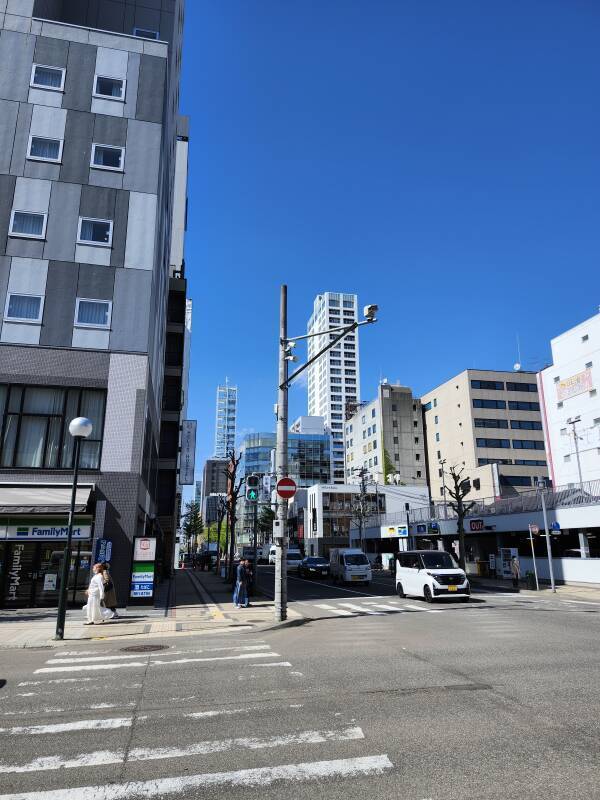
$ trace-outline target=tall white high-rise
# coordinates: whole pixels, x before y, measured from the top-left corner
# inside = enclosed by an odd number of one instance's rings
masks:
[[[217,387],[216,406],[215,443],[214,458],[227,458],[229,454],[235,447],[236,427],[237,405],[237,387],[230,385],[227,378],[226,383]]]
[[[324,417],[327,428],[331,431],[333,442],[333,476],[336,483],[344,483],[344,444],[343,431],[346,414],[353,412],[360,401],[360,379],[358,333],[349,334],[308,368],[308,415]],[[308,333],[323,331],[357,321],[357,295],[326,292],[315,297],[313,312],[308,322]],[[336,337],[338,333],[326,333],[308,340],[308,357],[310,358],[330,341]]]

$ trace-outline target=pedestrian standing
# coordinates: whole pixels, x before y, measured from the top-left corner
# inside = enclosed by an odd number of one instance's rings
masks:
[[[254,580],[255,578],[253,570],[253,565],[250,559],[245,559],[245,564],[247,580],[246,587],[246,595],[244,607],[248,607],[250,605],[249,600],[250,591],[254,592]]]
[[[517,556],[513,556],[511,563],[511,571],[512,575],[513,587],[519,592],[519,583],[521,571],[520,570],[520,564],[519,560]]]
[[[102,576],[104,584],[104,606],[113,612],[113,618],[118,618],[116,592],[114,587],[114,583],[110,574],[110,566],[108,562],[103,562]]]
[[[112,617],[112,612],[108,609],[102,608],[101,603],[104,597],[104,582],[102,576],[102,564],[98,563],[93,565],[90,583],[86,592],[88,599],[85,609],[87,618],[86,625],[99,624]]]
[[[236,608],[242,607],[242,605],[247,606],[248,601],[247,594],[247,573],[244,560],[241,560],[237,567],[236,578],[236,584],[233,597],[233,601]]]

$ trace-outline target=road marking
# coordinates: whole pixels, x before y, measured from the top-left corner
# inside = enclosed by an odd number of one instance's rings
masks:
[[[352,612],[344,609],[340,609],[334,606],[322,604],[317,604],[316,607],[327,611],[333,612],[341,616],[355,616]]]
[[[411,610],[423,612],[428,613],[443,613],[441,609],[435,609],[437,610],[424,608],[423,607],[409,604],[405,604],[405,608],[411,609]]]
[[[164,657],[193,653],[198,654],[208,652],[231,651],[256,651],[270,649],[270,645],[266,644],[254,644],[256,645],[237,646],[219,647],[185,650],[177,650],[160,654]],[[133,653],[128,655],[112,655],[105,656],[99,655],[91,657],[75,658],[54,658],[45,662],[47,664],[88,663],[100,660],[104,661],[115,660],[126,660],[140,657],[140,654]],[[145,657],[150,658],[156,657],[156,654],[150,653]]]
[[[184,714],[185,717],[192,718],[207,718],[225,715],[234,715],[240,713],[248,713],[252,711],[259,710],[260,707],[246,707],[248,708],[225,709],[219,709],[200,712],[193,712]]]
[[[345,607],[349,608],[363,614],[372,615],[382,615],[381,612],[372,611],[362,606],[347,602],[342,602],[341,605]]]
[[[50,756],[37,758],[25,765],[0,765],[0,773],[18,773],[47,771],[104,765],[111,763],[135,762],[179,758],[225,752],[238,749],[247,750],[259,750],[290,746],[360,740],[365,738],[362,729],[356,725],[337,730],[315,730],[264,738],[254,737],[243,737],[199,742],[181,747],[135,748],[129,751],[126,758],[124,751],[100,751],[80,754],[73,757]]]
[[[270,785],[277,781],[300,781],[382,774],[394,766],[386,754],[372,756],[293,764],[216,773],[208,773],[143,781],[134,781],[122,784],[106,784],[66,789],[27,792],[18,794],[0,795],[0,800],[129,800],[136,797],[148,798],[168,794],[179,794],[194,788],[205,789],[216,786],[263,786]]]
[[[290,667],[293,665],[287,661],[283,661],[281,662],[264,663],[254,664],[250,664],[249,667],[265,668],[276,667]]]
[[[44,725],[37,725],[7,728],[0,728],[0,734],[17,735],[21,735],[25,734],[30,735],[59,733],[82,730],[113,729],[124,727],[131,727],[133,718],[129,717],[106,719],[83,720],[66,723],[60,723]]]
[[[389,611],[393,611],[397,613],[402,613],[402,608],[398,606],[393,606],[388,604],[384,604],[372,603],[373,607]]]
[[[18,683],[18,687],[29,686],[34,686],[50,684],[58,684],[82,682],[90,682],[95,680],[95,678],[89,677],[82,677],[78,678],[70,678],[56,679],[32,681],[26,681]]]
[[[596,605],[594,606],[600,605],[600,603],[592,601],[588,601],[568,600],[562,600],[561,598],[561,602],[568,603],[582,604],[589,605]]]
[[[185,658],[166,661],[154,658],[148,661],[142,662],[123,662],[108,664],[83,664],[64,666],[53,666],[36,669],[34,674],[47,673],[88,671],[101,670],[109,670],[133,667],[160,666],[173,664],[177,665],[181,664],[190,663],[244,660],[250,659],[278,657],[279,653],[273,653],[254,652],[250,653],[244,653],[237,655]]]

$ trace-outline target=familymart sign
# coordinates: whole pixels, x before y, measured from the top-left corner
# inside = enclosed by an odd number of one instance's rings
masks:
[[[68,532],[68,526],[49,522],[28,522],[20,524],[10,524],[4,525],[0,523],[0,539],[4,539],[16,541],[63,540],[67,538]],[[86,540],[91,538],[91,524],[83,524],[76,522],[73,527],[73,531],[72,535],[74,540]]]

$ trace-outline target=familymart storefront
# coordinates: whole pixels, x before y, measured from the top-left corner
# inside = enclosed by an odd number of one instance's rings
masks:
[[[18,608],[57,605],[71,493],[71,486],[66,484],[32,484],[0,483],[0,608]],[[69,602],[83,604],[91,570],[93,517],[91,510],[91,497],[95,486],[86,484],[78,487],[76,497],[72,553],[69,574]]]

